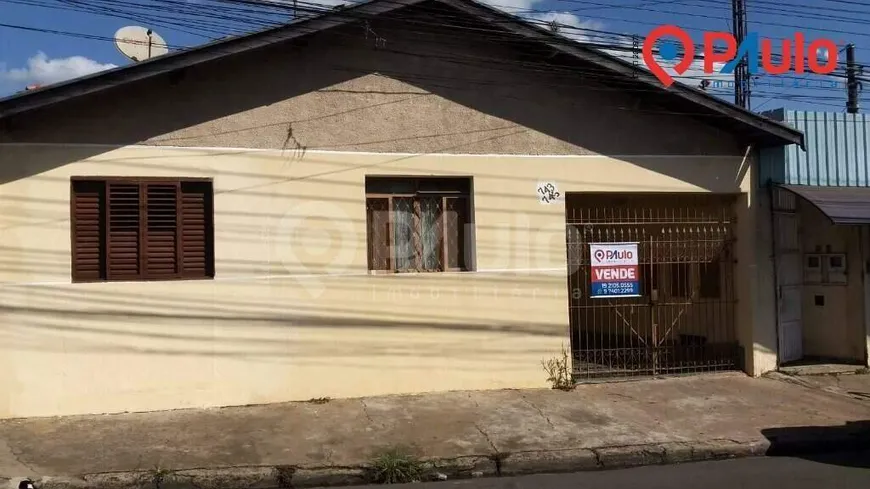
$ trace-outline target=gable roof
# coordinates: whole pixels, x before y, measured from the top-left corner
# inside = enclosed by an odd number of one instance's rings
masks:
[[[657,92],[667,94],[669,103],[690,109],[688,113],[713,117],[719,125],[762,146],[778,146],[792,144],[804,145],[803,133],[785,124],[754,113],[719,99],[701,90],[677,82],[667,88],[649,71],[624,60],[578,42],[571,41],[542,27],[473,0],[369,0],[362,3],[297,20],[284,25],[241,36],[227,38],[137,63],[52,85],[36,90],[22,92],[0,100],[0,120],[12,116],[125,84],[250,51],[426,2],[437,2],[461,11],[480,21],[534,42],[540,43],[556,51]]]

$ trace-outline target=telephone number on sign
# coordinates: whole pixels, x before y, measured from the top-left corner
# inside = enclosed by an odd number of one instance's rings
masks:
[[[600,290],[604,292],[613,293],[636,293],[636,284],[633,282],[615,282],[611,283],[600,283]]]

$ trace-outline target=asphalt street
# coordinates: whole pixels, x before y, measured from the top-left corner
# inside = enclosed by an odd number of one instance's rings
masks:
[[[654,489],[688,489],[692,488],[715,489],[768,489],[780,487],[791,489],[867,489],[870,485],[870,451],[797,458],[789,457],[765,457],[659,466],[651,466],[620,470],[498,478],[490,478],[398,485],[391,487],[422,489]]]

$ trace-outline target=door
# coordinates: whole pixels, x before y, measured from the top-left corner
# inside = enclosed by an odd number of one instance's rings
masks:
[[[574,373],[577,380],[606,377],[630,377],[707,372],[740,368],[734,318],[735,298],[733,282],[734,196],[709,194],[619,194],[569,193],[566,197],[569,305]],[[606,297],[592,291],[591,246],[617,243],[637,245],[638,295]]]
[[[798,360],[803,357],[802,304],[802,259],[800,243],[799,221],[796,212],[776,212],[774,216],[775,248],[777,283],[777,298],[779,345],[779,362],[784,363]]]

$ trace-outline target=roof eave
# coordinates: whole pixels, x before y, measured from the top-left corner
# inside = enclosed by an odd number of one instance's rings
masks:
[[[70,98],[97,92],[122,84],[145,79],[276,43],[290,40],[323,30],[344,25],[369,16],[374,16],[417,4],[428,0],[370,0],[344,9],[326,13],[248,35],[218,41],[188,50],[166,55],[150,60],[79,78],[31,92],[25,92],[0,100],[0,119],[56,103]],[[625,61],[578,43],[566,43],[564,38],[542,27],[536,26],[520,18],[472,0],[436,0],[442,3],[498,26],[516,34],[544,44],[551,48],[586,62],[592,63],[638,81],[659,90],[666,90],[690,102],[722,115],[739,121],[769,136],[763,139],[774,145],[797,144],[804,148],[804,137],[801,132],[785,124],[777,122],[715,98],[706,93],[679,83],[664,89],[654,75]]]
[[[577,43],[565,43],[562,37],[542,27],[532,25],[520,18],[480,3],[475,0],[438,0],[444,3],[503,27],[518,35],[534,39],[545,44],[554,49],[587,62],[593,63],[637,80],[657,89],[663,89],[659,80],[650,72],[642,70],[625,61]],[[765,118],[732,104],[717,99],[701,91],[677,82],[665,89],[687,100],[724,115],[741,121],[759,130],[774,136],[783,144],[798,144],[804,148],[804,137],[803,133],[785,124]],[[513,22],[507,23],[499,19],[509,18]]]
[[[124,66],[45,87],[35,91],[19,93],[0,100],[0,119],[56,103],[66,99],[101,91],[123,84],[145,79],[276,43],[291,40],[306,35],[357,21],[362,16],[375,16],[426,1],[422,0],[393,0],[387,1],[370,0],[354,6],[297,21],[251,34],[217,41],[190,49],[169,54],[131,65]]]

